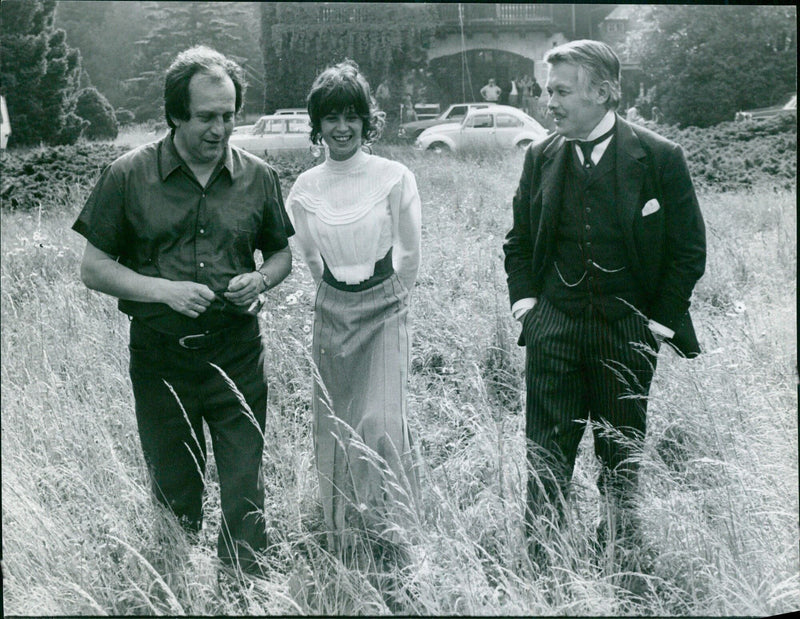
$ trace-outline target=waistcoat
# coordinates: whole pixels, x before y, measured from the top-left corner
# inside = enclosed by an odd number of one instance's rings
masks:
[[[543,295],[561,311],[576,316],[590,308],[610,321],[619,320],[633,311],[632,306],[641,306],[641,294],[627,260],[622,229],[619,222],[615,181],[616,139],[614,137],[597,165],[587,171],[581,165],[573,144],[568,144],[572,155],[567,157],[562,196],[555,235],[555,247],[545,277]]]

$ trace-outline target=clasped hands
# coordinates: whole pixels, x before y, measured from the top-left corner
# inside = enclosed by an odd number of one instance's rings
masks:
[[[168,282],[169,285],[165,295],[165,303],[173,310],[191,318],[196,318],[209,307],[217,295],[207,285],[194,282],[184,281]],[[260,293],[266,292],[267,286],[265,281],[259,272],[255,271],[234,276],[230,281],[226,290],[223,294],[225,300],[237,306],[246,308],[249,312],[258,303]]]

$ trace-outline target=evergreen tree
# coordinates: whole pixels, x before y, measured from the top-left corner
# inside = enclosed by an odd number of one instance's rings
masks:
[[[123,81],[133,76],[133,60],[136,49],[136,41],[141,40],[147,32],[147,25],[143,18],[142,1],[110,2],[98,2],[94,0],[72,0],[58,2],[55,18],[56,26],[65,30],[70,44],[80,51],[82,68],[88,75],[88,82],[81,85],[96,87],[116,109],[127,104]]]
[[[641,21],[642,26],[630,34],[626,44],[639,59],[643,70],[655,87],[649,102],[659,106],[668,121],[684,126],[691,125],[702,127],[733,119],[736,111],[775,104],[790,92],[796,91],[797,51],[796,6],[779,6],[660,5],[641,8],[651,14]]]
[[[114,139],[118,136],[119,125],[113,108],[106,98],[95,87],[86,87],[79,92],[77,98],[76,113],[83,119],[90,123],[83,134],[86,139],[93,140]]]
[[[275,2],[265,2],[261,4],[260,15],[261,34],[260,39],[264,79],[263,90],[263,101],[262,108],[265,113],[274,111],[282,100],[277,86],[280,78],[280,70],[278,64],[278,56],[273,45],[272,34],[273,27],[277,25],[277,7]]]
[[[134,61],[134,77],[125,81],[128,95],[126,106],[132,110],[138,120],[161,118],[163,114],[163,85],[165,72],[178,53],[195,45],[206,45],[222,53],[241,64],[253,79],[253,74],[248,57],[241,54],[248,52],[248,37],[253,37],[242,28],[242,23],[253,22],[254,12],[252,3],[208,2],[144,2],[144,14],[149,27],[147,35],[137,42],[138,49]]]
[[[52,144],[72,143],[77,140],[85,124],[75,113],[75,94],[80,76],[80,53],[67,45],[65,32],[54,27],[55,0],[3,0],[1,7],[3,37],[0,43],[2,62],[0,72],[0,89],[6,98],[13,129],[9,144],[21,145],[42,142]]]

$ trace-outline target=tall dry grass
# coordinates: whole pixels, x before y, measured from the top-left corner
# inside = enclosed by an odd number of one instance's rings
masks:
[[[264,459],[271,552],[264,559],[267,580],[241,582],[239,589],[216,585],[215,547],[220,500],[212,456],[209,461],[206,524],[198,540],[189,540],[150,499],[136,431],[127,367],[127,319],[117,311],[113,300],[85,289],[76,276],[83,241],[68,229],[89,187],[52,200],[73,205],[60,215],[2,214],[2,494],[4,612],[11,614],[379,614],[397,610],[411,614],[550,615],[769,615],[799,610],[796,298],[796,194],[767,187],[740,193],[703,192],[701,202],[709,229],[709,269],[696,290],[693,313],[706,354],[690,362],[663,350],[649,404],[649,432],[641,456],[642,478],[635,511],[645,525],[641,553],[653,560],[645,589],[637,598],[620,586],[619,567],[595,553],[588,541],[602,515],[590,445],[584,441],[577,468],[570,526],[548,542],[552,566],[540,571],[523,552],[522,511],[524,481],[522,352],[515,344],[518,329],[509,316],[500,244],[510,222],[510,201],[521,167],[520,153],[473,157],[433,157],[397,147],[383,150],[414,170],[423,200],[423,261],[410,312],[413,329],[410,418],[421,462],[422,496],[405,534],[411,548],[411,565],[388,576],[346,566],[325,551],[311,451],[310,425],[312,284],[305,266],[298,261],[290,278],[274,291],[261,318],[266,343],[270,395]],[[387,607],[390,592],[398,606]]]

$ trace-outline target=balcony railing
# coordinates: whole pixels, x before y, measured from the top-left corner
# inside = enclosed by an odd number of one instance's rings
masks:
[[[469,3],[457,4],[449,3],[438,5],[440,24],[448,26],[458,25],[462,22],[464,26],[492,25],[499,26],[510,26],[536,24],[547,24],[553,22],[553,5],[539,4],[491,4]]]
[[[463,23],[465,27],[506,26],[545,25],[552,24],[554,20],[553,5],[543,4],[446,3],[433,4],[438,15],[438,25],[449,28],[456,27]],[[357,2],[351,3],[285,3],[292,23],[362,24],[371,22],[375,17],[375,4]],[[278,17],[281,22],[282,6],[278,5]]]
[[[362,23],[368,20],[369,18],[360,3],[354,3],[347,5],[323,3],[319,7],[319,21],[325,23]]]

